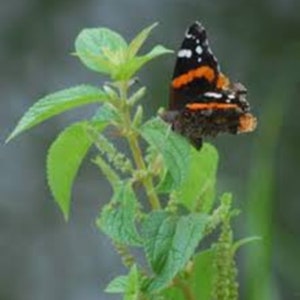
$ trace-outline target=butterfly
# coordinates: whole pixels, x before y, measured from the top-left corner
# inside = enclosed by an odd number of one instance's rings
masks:
[[[256,128],[257,122],[256,118],[250,113],[250,105],[246,99],[247,89],[240,83],[231,83],[227,76],[222,73],[218,62],[209,45],[205,28],[198,22],[194,22],[187,30],[181,46],[177,53],[177,57],[170,89],[169,109],[163,113],[162,118],[169,123],[174,131],[186,137],[197,149],[201,148],[203,141],[203,137],[210,136],[214,137],[220,133],[229,133],[234,134],[250,132]]]

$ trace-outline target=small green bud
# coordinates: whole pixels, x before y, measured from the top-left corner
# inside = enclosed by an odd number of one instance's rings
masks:
[[[139,89],[129,98],[128,102],[130,106],[132,106],[136,104],[145,94],[146,92],[146,88],[144,87],[142,87]]]
[[[136,112],[133,119],[133,127],[137,128],[140,127],[141,123],[142,123],[143,115],[143,109],[141,105],[139,105],[136,110]]]
[[[103,88],[103,89],[106,93],[109,96],[110,100],[114,100],[118,99],[118,95],[115,90],[108,85],[104,85]]]

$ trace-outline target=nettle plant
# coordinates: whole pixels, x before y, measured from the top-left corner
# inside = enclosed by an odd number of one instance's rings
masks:
[[[119,276],[111,281],[106,288],[107,293],[121,293],[126,300],[143,299],[175,299],[181,300],[238,299],[237,270],[235,260],[236,251],[243,244],[255,238],[246,238],[238,241],[234,240],[230,220],[239,213],[232,206],[232,197],[230,193],[223,194],[217,202],[215,194],[216,176],[218,160],[218,153],[212,145],[204,144],[201,151],[197,151],[186,139],[171,131],[169,126],[159,116],[143,121],[143,107],[140,103],[146,91],[145,87],[138,88],[133,84],[135,75],[145,64],[158,57],[173,52],[160,45],[156,46],[149,52],[143,55],[137,54],[156,23],[140,32],[129,44],[117,33],[106,28],[84,29],[78,36],[75,42],[76,55],[86,67],[109,77],[110,81],[105,83],[102,88],[89,85],[80,85],[51,94],[37,101],[23,116],[9,137],[8,141],[28,129],[60,113],[79,106],[94,103],[100,104],[92,118],[80,121],[70,125],[58,136],[49,149],[47,159],[47,176],[50,189],[66,220],[69,216],[72,185],[79,168],[89,149],[93,146],[97,149],[97,154],[92,161],[102,172],[112,187],[113,195],[101,209],[96,224],[111,240],[128,270],[128,274]],[[128,156],[121,152],[103,132],[107,127],[112,127],[118,138],[126,140],[130,151]],[[149,205],[143,205],[136,193],[142,186]],[[143,263],[139,263],[131,251],[137,247],[145,258]],[[202,240],[213,233],[216,239],[213,243],[203,243]],[[141,148],[141,141],[147,146]]]

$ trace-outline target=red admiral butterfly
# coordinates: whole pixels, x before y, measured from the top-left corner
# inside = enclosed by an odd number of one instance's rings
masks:
[[[220,71],[220,67],[216,58],[213,54],[209,46],[205,29],[199,22],[196,22],[186,31],[184,40],[178,53],[171,86],[169,106],[169,110],[163,114],[163,119],[172,124],[172,129],[177,132],[188,138],[197,149],[200,149],[202,145],[202,138],[205,136],[215,136],[220,133],[225,132],[233,134],[253,131],[256,127],[256,119],[253,115],[249,113],[250,107],[246,99],[247,89],[240,83],[235,83],[231,84],[228,78]]]

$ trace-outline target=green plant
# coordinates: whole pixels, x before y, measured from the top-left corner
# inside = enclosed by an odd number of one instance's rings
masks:
[[[72,184],[82,161],[92,145],[99,151],[93,161],[101,170],[113,188],[113,197],[102,208],[96,223],[99,228],[110,237],[124,264],[128,269],[128,274],[116,278],[110,282],[105,291],[111,293],[122,293],[125,300],[142,299],[217,299],[238,299],[237,271],[234,258],[237,248],[250,239],[234,242],[230,221],[237,211],[231,208],[232,198],[230,194],[221,195],[219,204],[215,203],[215,189],[218,154],[213,146],[205,143],[201,151],[197,151],[182,137],[172,132],[167,124],[158,117],[143,122],[143,108],[140,102],[146,91],[144,87],[135,90],[133,78],[138,70],[154,58],[173,52],[159,45],[143,56],[137,54],[153,28],[155,24],[141,31],[129,44],[118,34],[106,28],[86,29],[81,32],[75,41],[76,55],[89,69],[109,76],[111,81],[105,84],[102,88],[88,85],[81,85],[51,94],[37,101],[25,114],[9,137],[8,141],[24,131],[55,115],[75,107],[92,103],[98,103],[99,107],[91,119],[80,121],[67,127],[57,138],[50,147],[47,159],[47,172],[49,185],[55,199],[67,220],[69,215]],[[108,127],[113,127],[120,137],[127,140],[131,157],[121,153],[113,143],[105,136],[104,131]],[[220,233],[217,241],[199,252],[199,243],[207,236],[219,229]],[[132,248],[140,248],[145,255],[148,265],[140,265],[131,253]],[[145,194],[150,206],[149,212],[137,197],[136,190],[142,184]],[[144,152],[140,145],[142,139],[147,145]]]

